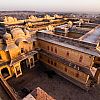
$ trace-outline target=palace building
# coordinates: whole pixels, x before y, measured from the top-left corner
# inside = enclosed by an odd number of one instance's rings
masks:
[[[54,71],[68,80],[82,88],[87,89],[92,86],[95,85],[100,84],[100,26],[97,26],[93,28],[94,29],[87,27],[89,28],[83,27],[85,28],[74,26],[72,22],[68,22],[70,23],[64,25],[58,26],[54,28],[49,26],[50,30],[47,28],[49,30],[43,30],[35,32],[37,33],[32,34],[31,35],[29,30],[18,28],[13,28],[8,34],[7,32],[2,34],[2,38],[0,40],[0,73],[4,78],[6,80],[10,78],[15,74],[16,78],[23,74],[26,71],[34,67],[36,62],[38,61],[39,62],[50,69]]]
[[[35,49],[37,46],[35,38],[32,38],[29,32],[30,31],[19,29],[21,28],[14,28],[16,29],[12,29],[10,33],[7,33],[3,34],[3,38],[1,39],[0,40],[0,73],[4,78],[6,80],[13,76],[14,74],[17,78],[18,77],[26,70],[30,69],[35,66],[35,62],[37,61],[38,57],[37,53],[38,53]]]
[[[88,32],[83,34],[83,35],[76,38],[76,36],[76,35],[80,33],[74,33],[74,35],[73,34],[70,29],[66,37],[58,34],[57,35],[55,31],[51,32],[53,31],[44,30],[37,32],[38,43],[40,50],[39,52],[40,56],[40,61],[45,64],[49,66],[47,67],[50,68],[53,70],[54,70],[60,75],[77,85],[85,89],[92,86],[92,85],[99,84],[100,82],[100,46],[99,41],[100,43],[100,26],[98,26]],[[69,37],[67,36],[70,35]],[[75,36],[75,38],[73,37],[74,36]],[[71,35],[72,33],[72,37]]]

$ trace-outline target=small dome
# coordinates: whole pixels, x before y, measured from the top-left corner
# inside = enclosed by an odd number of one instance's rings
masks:
[[[9,22],[13,22],[14,21],[13,17],[9,17],[7,18]]]
[[[4,39],[8,40],[13,38],[12,37],[11,34],[7,33],[5,35],[4,33],[4,37],[3,35]]]
[[[15,40],[19,38],[25,38],[25,34],[23,30],[20,28],[15,28],[11,30],[11,33],[13,37]]]
[[[28,41],[27,40],[23,38],[20,38],[16,40],[15,43],[17,46],[22,42],[24,42],[28,43]]]

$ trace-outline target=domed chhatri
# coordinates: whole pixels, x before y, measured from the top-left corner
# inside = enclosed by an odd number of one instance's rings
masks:
[[[11,33],[13,37],[15,40],[19,38],[25,38],[25,34],[23,30],[20,28],[15,28],[11,30]]]

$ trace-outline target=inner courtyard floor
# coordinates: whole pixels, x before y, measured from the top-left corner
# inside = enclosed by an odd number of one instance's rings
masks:
[[[93,88],[87,92],[88,91],[83,90],[75,85],[68,81],[62,77],[58,75],[51,71],[47,71],[49,70],[47,69],[41,65],[42,66],[31,68],[33,69],[28,70],[23,73],[23,75],[18,78],[12,77],[14,78],[9,79],[8,82],[18,93],[22,98],[28,94],[30,92],[36,88],[39,87],[49,94],[51,96],[57,100],[100,100],[100,86],[98,86],[94,88]]]

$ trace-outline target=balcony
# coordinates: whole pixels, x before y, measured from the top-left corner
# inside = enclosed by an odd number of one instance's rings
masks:
[[[32,50],[34,51],[26,52],[28,53],[23,53],[16,58],[15,59],[11,59],[10,66],[11,66],[16,63],[21,61],[29,57],[29,56],[33,56],[35,54],[39,52]]]

